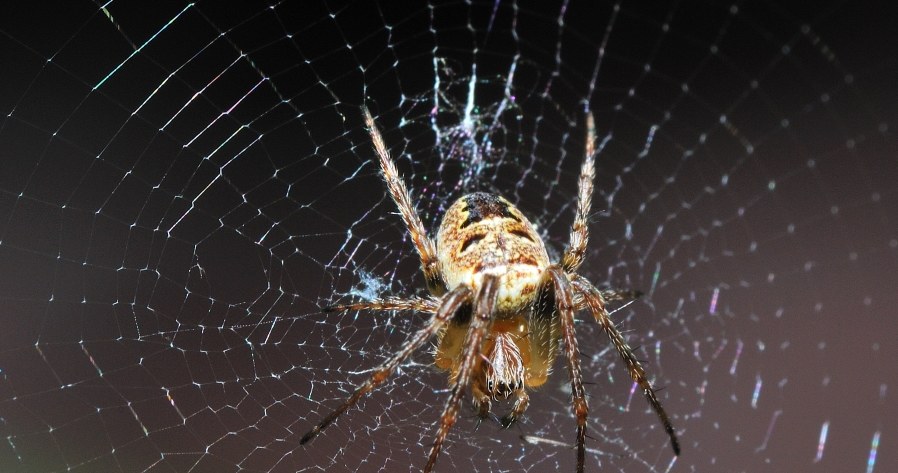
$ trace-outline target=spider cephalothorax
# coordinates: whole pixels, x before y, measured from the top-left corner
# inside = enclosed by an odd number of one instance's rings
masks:
[[[455,424],[461,399],[469,389],[481,420],[490,415],[491,401],[516,396],[513,408],[502,420],[503,427],[513,424],[525,411],[530,401],[526,389],[545,384],[561,340],[571,383],[573,412],[577,420],[577,472],[583,472],[588,408],[583,384],[574,325],[575,311],[589,309],[607,335],[663,424],[676,455],[680,452],[676,434],[642,367],[605,311],[605,301],[631,298],[633,291],[599,291],[585,278],[576,273],[584,258],[588,234],[587,226],[594,174],[595,134],[592,114],[587,114],[586,155],[579,175],[577,208],[569,243],[560,262],[551,264],[543,242],[529,221],[516,207],[501,196],[480,192],[464,195],[449,207],[441,222],[435,242],[429,238],[370,114],[363,110],[385,180],[419,254],[430,297],[387,298],[325,308],[329,311],[364,310],[416,310],[434,315],[393,357],[383,364],[345,402],[302,437],[302,445],[311,440],[361,398],[386,380],[409,355],[435,336],[440,337],[434,365],[449,372],[451,389],[424,472],[431,472],[450,428]]]

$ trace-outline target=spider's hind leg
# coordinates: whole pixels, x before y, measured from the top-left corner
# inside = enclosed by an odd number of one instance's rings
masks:
[[[418,253],[428,289],[433,295],[440,296],[447,292],[447,287],[440,271],[435,243],[428,235],[411,199],[410,194],[395,165],[389,154],[384,141],[367,107],[363,107],[362,111],[376,152],[378,156],[381,171],[391,196],[399,211]]]
[[[578,182],[578,189],[577,206],[570,234],[570,240],[562,258],[561,265],[564,271],[573,273],[580,267],[585,257],[588,238],[588,228],[595,174],[595,146],[596,136],[594,119],[591,113],[586,114],[586,144],[584,152],[584,157]]]

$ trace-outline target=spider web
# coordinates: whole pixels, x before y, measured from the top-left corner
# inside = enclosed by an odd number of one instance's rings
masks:
[[[582,273],[601,287],[639,288],[647,295],[611,314],[653,377],[681,439],[683,455],[674,459],[666,436],[600,330],[585,316],[577,326],[591,409],[586,471],[892,471],[898,466],[894,377],[898,192],[895,10],[885,3],[826,2],[809,10],[782,2],[693,3],[589,2],[431,2],[414,5],[330,2],[5,2],[0,15],[0,111],[0,470],[7,472],[417,471],[423,467],[447,391],[446,376],[432,368],[432,352],[421,349],[395,376],[307,446],[298,439],[426,321],[417,314],[320,313],[319,305],[391,294],[421,294],[424,286],[412,244],[384,188],[359,109],[370,106],[427,227],[433,229],[452,200],[474,189],[502,193],[534,220],[555,259],[564,247],[573,215],[587,108],[595,113],[600,143],[588,258]],[[534,392],[525,420],[507,431],[488,421],[478,427],[468,404],[448,439],[437,471],[573,471],[575,427],[565,369],[559,360],[549,383]]]

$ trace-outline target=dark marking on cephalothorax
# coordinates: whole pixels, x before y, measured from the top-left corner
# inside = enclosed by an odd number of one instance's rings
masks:
[[[533,242],[533,240],[532,236],[528,233],[522,230],[516,229],[510,231],[511,234],[528,241]]]
[[[485,238],[485,235],[472,235],[467,237],[467,238],[463,243],[459,250],[459,253],[464,253],[472,244]]]
[[[475,192],[464,197],[468,216],[466,220],[461,224],[460,228],[464,228],[469,225],[480,221],[486,218],[500,217],[501,218],[508,218],[517,221],[521,220],[510,211],[508,204],[495,195],[483,192]]]

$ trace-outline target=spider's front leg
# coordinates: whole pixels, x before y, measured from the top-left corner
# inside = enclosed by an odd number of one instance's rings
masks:
[[[497,277],[490,275],[485,275],[480,289],[475,297],[473,305],[474,310],[462,350],[459,369],[441,417],[437,435],[431,449],[424,473],[429,473],[435,464],[447,435],[449,431],[456,421],[460,402],[472,379],[480,352],[483,340],[488,330],[489,321],[495,312],[499,286]]]
[[[583,296],[584,300],[590,309],[595,319],[606,333],[625,364],[631,378],[641,387],[646,398],[657,415],[670,439],[670,443],[675,455],[680,456],[680,446],[676,433],[666,412],[657,397],[655,389],[647,377],[644,369],[628,344],[611,320],[606,310],[602,292],[595,288],[589,280],[576,274],[573,283],[577,291]]]
[[[575,306],[572,286],[568,276],[560,266],[554,265],[546,270],[553,286],[556,307],[560,321],[562,336],[572,391],[572,408],[577,421],[577,473],[583,473],[585,458],[585,445],[588,411],[588,405],[582,381],[582,374],[579,359],[579,353],[574,324]]]

